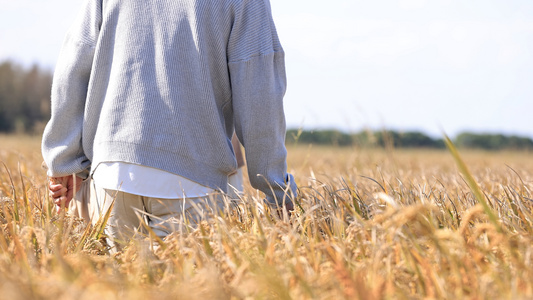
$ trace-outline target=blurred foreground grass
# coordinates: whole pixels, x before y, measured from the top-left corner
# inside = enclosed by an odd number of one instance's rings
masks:
[[[289,167],[301,189],[298,209],[288,222],[258,213],[255,204],[261,197],[249,188],[239,209],[217,216],[197,230],[172,236],[154,253],[141,241],[133,242],[122,252],[110,257],[101,242],[86,235],[90,230],[80,220],[56,214],[46,194],[46,177],[42,170],[38,138],[0,135],[0,296],[8,299],[325,299],[533,299],[533,153],[464,151],[460,153],[498,222],[491,222],[448,151],[398,150],[390,151],[296,146],[289,148]]]

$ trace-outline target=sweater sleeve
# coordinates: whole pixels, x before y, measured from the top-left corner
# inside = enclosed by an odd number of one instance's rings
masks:
[[[51,118],[47,125],[43,134],[42,147],[43,158],[48,166],[48,176],[57,177],[83,173],[90,167],[90,160],[85,156],[82,146],[82,133],[85,104],[96,43],[101,25],[101,0],[85,0],[82,10],[68,32],[63,44],[54,74],[51,98]]]
[[[236,14],[228,48],[229,66],[231,80],[235,130],[245,149],[250,181],[253,187],[265,193],[267,202],[272,205],[281,205],[286,200],[291,201],[296,195],[296,186],[293,176],[287,173],[285,139],[286,129],[283,105],[283,99],[286,89],[286,79],[284,57],[284,52],[279,42],[267,0],[251,1],[244,0],[241,9]]]

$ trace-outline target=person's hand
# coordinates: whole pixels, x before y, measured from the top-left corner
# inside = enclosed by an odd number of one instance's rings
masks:
[[[290,216],[294,210],[294,205],[293,201],[286,201],[284,204],[286,209],[289,213]]]
[[[287,213],[287,217],[288,215],[289,219],[294,211],[294,204],[293,202],[289,200],[284,202],[284,207],[282,206],[283,207],[278,206],[275,211],[276,211],[278,217],[283,220],[284,218],[284,211],[288,212]]]
[[[74,193],[80,190],[83,179],[74,175],[68,175],[70,176],[58,177],[54,177],[50,178],[49,183],[49,191],[50,195],[54,200],[54,204],[58,205],[58,209],[62,208],[67,207],[74,196]]]

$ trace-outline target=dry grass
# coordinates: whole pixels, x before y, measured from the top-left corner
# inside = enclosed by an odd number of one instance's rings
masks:
[[[35,138],[0,136],[0,180],[0,295],[8,299],[279,299],[531,299],[533,295],[533,153],[515,153],[460,152],[469,170],[460,174],[452,154],[442,151],[394,151],[299,147],[289,147],[289,166],[302,191],[296,212],[288,222],[257,213],[255,203],[259,198],[256,192],[248,190],[246,201],[239,208],[214,218],[195,231],[173,235],[155,252],[150,251],[143,240],[132,242],[124,252],[110,256],[91,230],[78,220],[56,215],[45,191],[46,178],[40,167],[39,141]],[[481,194],[475,193],[477,185]]]

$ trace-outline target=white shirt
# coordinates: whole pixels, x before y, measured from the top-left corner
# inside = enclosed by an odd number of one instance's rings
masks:
[[[202,197],[214,192],[215,190],[181,176],[158,169],[124,162],[103,162],[98,165],[93,174],[94,183],[100,188],[116,190],[132,194],[155,198],[170,199],[189,198]]]

